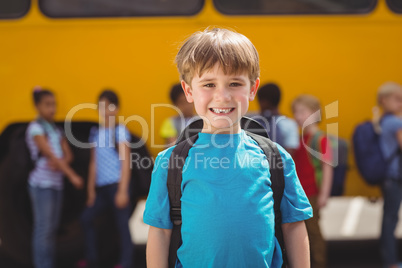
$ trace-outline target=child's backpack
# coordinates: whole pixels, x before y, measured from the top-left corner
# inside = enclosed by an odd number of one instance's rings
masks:
[[[283,144],[282,131],[278,125],[278,121],[281,120],[281,115],[274,115],[270,114],[272,115],[257,115],[252,118],[262,125],[266,130],[271,140],[281,145]]]
[[[7,147],[3,147],[5,154],[0,163],[0,194],[1,198],[0,207],[0,213],[3,220],[0,224],[0,233],[2,241],[2,248],[7,255],[17,258],[23,263],[27,263],[31,262],[30,251],[31,253],[31,242],[28,238],[32,236],[31,211],[31,202],[28,192],[28,176],[35,166],[35,162],[31,158],[31,154],[25,140],[25,135],[28,123],[17,123],[8,127],[6,130],[10,135],[6,138],[7,142]]]
[[[14,159],[14,170],[21,173],[19,177],[23,178],[26,182],[31,171],[35,168],[36,160],[32,159],[30,151],[26,142],[26,132],[29,125],[22,125],[15,130],[12,136],[9,146],[10,157]],[[38,153],[38,159],[40,156]]]
[[[319,131],[311,138],[310,144],[311,148],[317,152],[322,152],[320,142],[322,138],[326,136],[329,140],[332,157],[333,175],[333,179],[331,191],[331,196],[343,196],[347,169],[348,169],[348,142],[344,139]],[[311,155],[311,159],[314,167],[321,167],[321,160]],[[322,178],[322,168],[317,168],[316,174],[318,173],[319,180],[323,179]],[[321,184],[321,180],[316,183]]]
[[[174,268],[177,257],[177,251],[181,244],[181,225],[182,221],[181,216],[181,196],[182,170],[187,156],[190,149],[198,137],[198,133],[202,130],[203,124],[202,118],[193,122],[183,130],[176,143],[176,147],[174,148],[170,157],[169,162],[175,164],[169,164],[168,170],[167,185],[170,204],[170,215],[173,226],[169,251],[169,268]],[[281,227],[282,223],[282,218],[280,209],[280,205],[284,190],[285,185],[282,160],[279,150],[273,142],[269,139],[266,131],[259,123],[252,119],[245,117],[241,118],[241,126],[251,138],[255,140],[263,150],[268,160],[270,169],[274,202],[275,222],[275,235],[282,249],[283,263],[284,268],[287,262],[282,231]]]
[[[31,216],[31,202],[28,192],[28,179],[31,172],[35,167],[36,162],[41,156],[39,151],[36,159],[32,159],[31,154],[26,141],[26,132],[30,123],[17,123],[10,126],[2,133],[9,137],[4,137],[7,142],[7,146],[3,147],[5,154],[0,163],[0,177],[1,199],[2,207],[0,207],[1,215],[7,215],[7,221],[3,221],[0,225],[0,232],[2,236],[3,244],[3,248],[11,253],[18,252],[20,256],[22,252],[30,252],[31,248],[30,239],[25,239],[31,236],[32,227],[30,222]],[[30,261],[30,257],[21,257],[25,261]],[[36,122],[42,126],[42,122],[38,119]],[[45,136],[48,136],[44,127]]]
[[[375,130],[373,123],[369,121],[365,121],[356,127],[353,135],[353,140],[355,161],[360,174],[367,183],[371,185],[378,185],[383,182],[387,175],[388,165],[394,157],[398,156],[398,152],[396,152],[388,159],[384,158],[380,145],[380,136]]]

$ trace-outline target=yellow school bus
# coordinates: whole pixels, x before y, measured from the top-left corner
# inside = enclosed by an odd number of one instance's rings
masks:
[[[10,124],[32,120],[35,116],[31,95],[34,86],[39,85],[54,90],[58,103],[57,121],[62,121],[68,116],[74,121],[96,121],[98,117],[97,111],[90,104],[96,103],[97,96],[103,88],[114,88],[121,98],[121,115],[126,120],[128,128],[143,139],[154,156],[161,150],[164,141],[159,136],[159,128],[164,119],[175,114],[175,110],[159,105],[169,103],[168,92],[171,86],[179,80],[173,60],[180,43],[194,31],[202,30],[211,25],[231,28],[249,37],[259,51],[262,83],[272,81],[278,83],[284,92],[280,108],[285,115],[291,115],[290,103],[298,94],[307,93],[318,96],[324,107],[332,107],[323,114],[322,130],[338,131],[339,136],[349,140],[357,123],[370,118],[377,88],[386,81],[402,82],[402,0],[357,0],[353,1],[315,0],[277,0],[273,1],[251,0],[151,0],[147,1],[109,0],[18,0],[12,1],[0,1],[0,132]],[[346,195],[378,195],[378,189],[366,185],[358,174],[350,151],[350,165],[346,186]],[[253,102],[250,111],[257,111],[259,107]]]

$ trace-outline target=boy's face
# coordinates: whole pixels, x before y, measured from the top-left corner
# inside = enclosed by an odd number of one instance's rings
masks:
[[[301,127],[302,127],[304,123],[314,112],[308,107],[300,103],[296,103],[293,108],[293,112],[295,121],[296,121],[300,128]]]
[[[188,102],[193,103],[197,113],[204,121],[204,127],[202,132],[209,133],[237,133],[241,130],[239,122],[242,116],[246,114],[250,102],[254,99],[259,83],[258,78],[252,86],[247,73],[239,74],[225,74],[219,64],[216,64],[211,70],[207,71],[201,76],[196,74],[193,78],[190,85],[183,81],[182,84]]]
[[[402,112],[402,91],[400,91],[383,98],[382,103],[383,109],[384,107],[385,112],[389,112],[394,114],[398,114]]]

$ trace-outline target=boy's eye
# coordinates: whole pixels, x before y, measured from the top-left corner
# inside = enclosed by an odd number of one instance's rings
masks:
[[[210,84],[205,84],[204,87],[214,87],[214,84],[212,83],[208,83]]]
[[[241,86],[241,84],[236,82],[234,82],[230,84],[230,86],[235,87]]]

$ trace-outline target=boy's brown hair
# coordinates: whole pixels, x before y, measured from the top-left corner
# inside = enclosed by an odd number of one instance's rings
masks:
[[[227,29],[217,28],[208,28],[203,31],[197,32],[190,36],[182,45],[176,57],[175,61],[180,75],[180,79],[185,81],[189,85],[191,85],[191,81],[195,74],[201,76],[204,72],[213,68],[216,63],[219,63],[225,74],[235,74],[247,72],[251,83],[254,84],[260,73],[259,64],[259,58],[257,50],[248,38],[241,34]]]
[[[321,106],[319,101],[316,97],[311,95],[303,94],[294,99],[291,106],[293,111],[295,110],[295,105],[300,104],[301,104],[307,107],[313,112],[319,111],[321,110]]]

